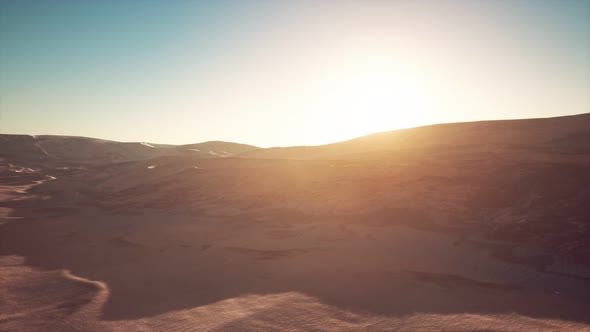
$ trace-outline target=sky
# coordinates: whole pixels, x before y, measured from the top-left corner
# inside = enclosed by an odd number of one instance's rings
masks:
[[[344,140],[376,132],[443,122],[544,117],[590,112],[590,1],[584,0],[463,0],[353,1],[307,0],[227,1],[79,0],[0,0],[0,133],[73,135],[127,141],[181,144],[213,140],[231,141],[262,146],[316,145]]]

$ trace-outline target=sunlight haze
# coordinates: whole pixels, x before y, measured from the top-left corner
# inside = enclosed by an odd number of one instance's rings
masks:
[[[590,53],[590,0],[0,0],[0,331],[24,332],[299,331],[353,332],[386,331],[455,332],[590,331]]]
[[[590,108],[590,3],[586,1],[388,1],[182,1],[174,2],[152,1],[4,1],[0,2],[0,133],[81,135],[115,140],[181,144],[212,140],[232,141],[263,146],[314,145],[340,141],[375,132],[435,123],[493,119],[546,117],[587,112]]]

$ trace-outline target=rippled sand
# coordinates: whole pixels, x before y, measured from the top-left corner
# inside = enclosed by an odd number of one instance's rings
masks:
[[[355,313],[324,304],[319,299],[297,292],[289,292],[265,295],[244,295],[194,308],[173,311],[146,318],[125,320],[105,320],[101,318],[103,306],[109,297],[109,289],[102,283],[79,278],[64,271],[43,271],[22,265],[22,258],[14,256],[5,256],[0,259],[0,313],[0,330],[5,331],[126,331],[134,330],[149,331],[307,331],[472,331],[521,331],[525,330],[544,331],[567,330],[590,331],[590,326],[557,320],[537,319],[515,314],[496,314],[492,315],[474,314],[439,314],[417,313],[396,317]]]

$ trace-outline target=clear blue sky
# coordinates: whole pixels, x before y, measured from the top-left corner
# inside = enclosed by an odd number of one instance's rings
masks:
[[[590,112],[590,0],[445,1],[330,1],[326,0],[260,1],[184,1],[114,0],[88,1],[0,0],[0,133],[81,135],[115,140],[181,144],[210,140],[235,141],[263,146],[317,144],[343,140],[372,132],[433,123],[489,119],[543,117]]]

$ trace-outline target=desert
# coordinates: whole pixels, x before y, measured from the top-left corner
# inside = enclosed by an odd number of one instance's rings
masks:
[[[411,330],[436,328],[467,331],[477,329],[512,331],[527,329],[588,329],[590,307],[589,212],[582,202],[590,200],[588,141],[572,138],[589,137],[590,116],[584,114],[570,117],[437,125],[378,134],[328,146],[299,148],[283,149],[277,159],[275,149],[250,148],[230,156],[192,155],[177,147],[144,155],[120,153],[119,143],[60,137],[58,141],[87,141],[85,156],[62,154],[54,138],[2,135],[2,199],[3,223],[1,227],[3,330],[74,330],[183,329],[203,331],[249,330]],[[482,128],[489,128],[483,144],[475,134]],[[556,130],[524,131],[531,124]],[[403,136],[414,136],[405,147]]]
[[[0,332],[176,332],[355,332],[362,331],[453,332],[590,331],[590,1],[586,0],[279,0],[0,0]]]

